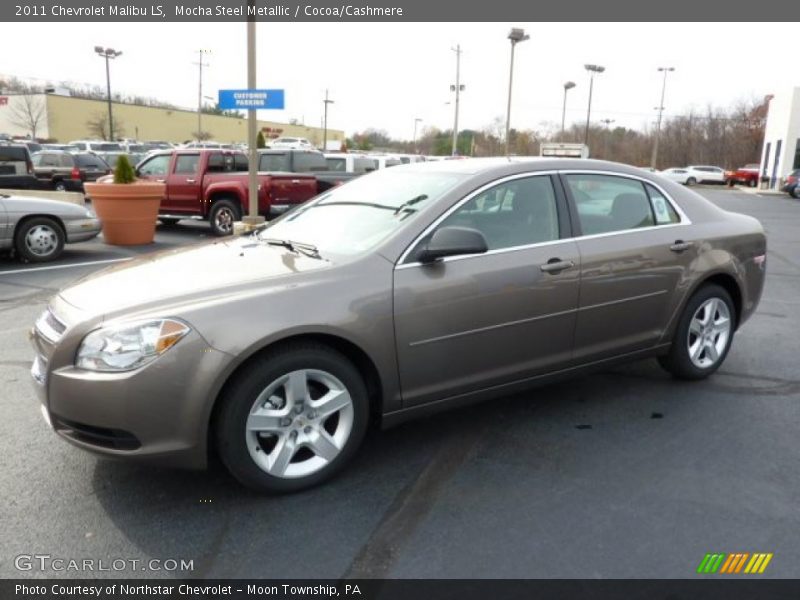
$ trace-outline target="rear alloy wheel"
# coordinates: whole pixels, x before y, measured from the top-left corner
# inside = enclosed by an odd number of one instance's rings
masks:
[[[223,463],[238,480],[249,487],[266,492],[290,492],[313,486],[332,476],[352,457],[365,435],[368,417],[368,398],[362,378],[350,361],[332,349],[316,344],[291,345],[258,358],[241,373],[237,374],[234,382],[224,393],[216,424],[217,444]]]
[[[690,299],[678,324],[669,354],[659,358],[661,365],[675,376],[682,379],[694,380],[703,379],[717,370],[724,360],[730,348],[734,334],[736,314],[734,306],[730,296],[726,290],[716,285],[707,285],[702,288]]]
[[[43,262],[56,259],[62,253],[65,241],[65,236],[59,224],[53,219],[46,217],[36,217],[23,222],[18,228],[15,235],[15,247],[17,252],[24,261],[31,262]]]
[[[213,204],[209,218],[212,231],[216,236],[226,236],[233,234],[233,223],[241,219],[240,209],[233,201],[226,199],[222,199],[217,201]]]
[[[66,183],[62,180],[56,180],[53,185],[53,189],[56,191],[67,191]]]

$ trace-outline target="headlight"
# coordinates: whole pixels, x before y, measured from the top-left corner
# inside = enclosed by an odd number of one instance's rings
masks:
[[[100,329],[87,335],[82,342],[76,357],[76,366],[90,371],[126,371],[138,368],[150,362],[165,352],[189,332],[190,328],[184,322],[168,319],[160,319],[134,323],[124,324],[119,326]]]
[[[95,219],[96,217],[96,215],[94,211],[90,209],[87,209],[85,213],[85,217],[91,219]]]

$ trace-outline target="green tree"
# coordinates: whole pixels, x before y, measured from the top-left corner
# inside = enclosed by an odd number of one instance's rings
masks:
[[[259,131],[257,137],[256,144],[257,148],[265,148],[266,146],[266,141],[264,135],[262,131]]]
[[[118,159],[114,171],[114,175],[113,179],[115,184],[126,184],[133,183],[136,179],[135,171],[129,160],[127,155],[123,154]]]

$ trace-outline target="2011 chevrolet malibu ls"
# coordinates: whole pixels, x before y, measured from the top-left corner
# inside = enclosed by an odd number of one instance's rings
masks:
[[[766,238],[758,220],[722,210],[688,189],[639,169],[599,161],[476,159],[407,165],[376,172],[322,194],[253,233],[146,256],[91,276],[58,293],[30,333],[37,354],[31,371],[46,419],[58,434],[79,447],[108,456],[147,459],[169,465],[202,467],[213,450],[238,480],[259,490],[290,491],[316,484],[338,471],[355,453],[370,422],[389,425],[437,410],[508,394],[537,383],[626,360],[655,356],[676,378],[701,379],[713,373],[725,359],[737,329],[753,314],[762,292],[766,265]]]

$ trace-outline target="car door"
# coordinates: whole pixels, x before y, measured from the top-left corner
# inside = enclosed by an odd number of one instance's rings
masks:
[[[0,198],[0,248],[9,247],[12,243],[12,239],[13,223],[10,222],[10,218],[7,212],[5,204],[1,195]]]
[[[200,154],[196,152],[190,153],[180,153],[176,155],[171,171],[166,177],[167,189],[166,198],[162,205],[162,210],[181,214],[200,213],[202,207],[199,201],[202,185],[200,172],[201,158]]]
[[[569,239],[566,203],[554,177],[548,174],[511,177],[489,185],[467,196],[421,236],[394,270],[395,335],[404,406],[410,406],[514,382],[565,366],[570,363],[578,300],[580,263],[576,241]],[[482,232],[490,250],[484,254],[451,257],[429,264],[421,264],[413,257],[437,229],[448,226],[470,227]]]
[[[636,177],[596,173],[572,172],[562,176],[575,220],[574,227],[582,234],[577,239],[581,260],[581,289],[575,336],[574,356],[577,362],[588,362],[653,347],[660,340],[670,318],[677,298],[681,296],[688,281],[687,273],[697,256],[696,240],[692,239],[688,219],[659,186]]]

